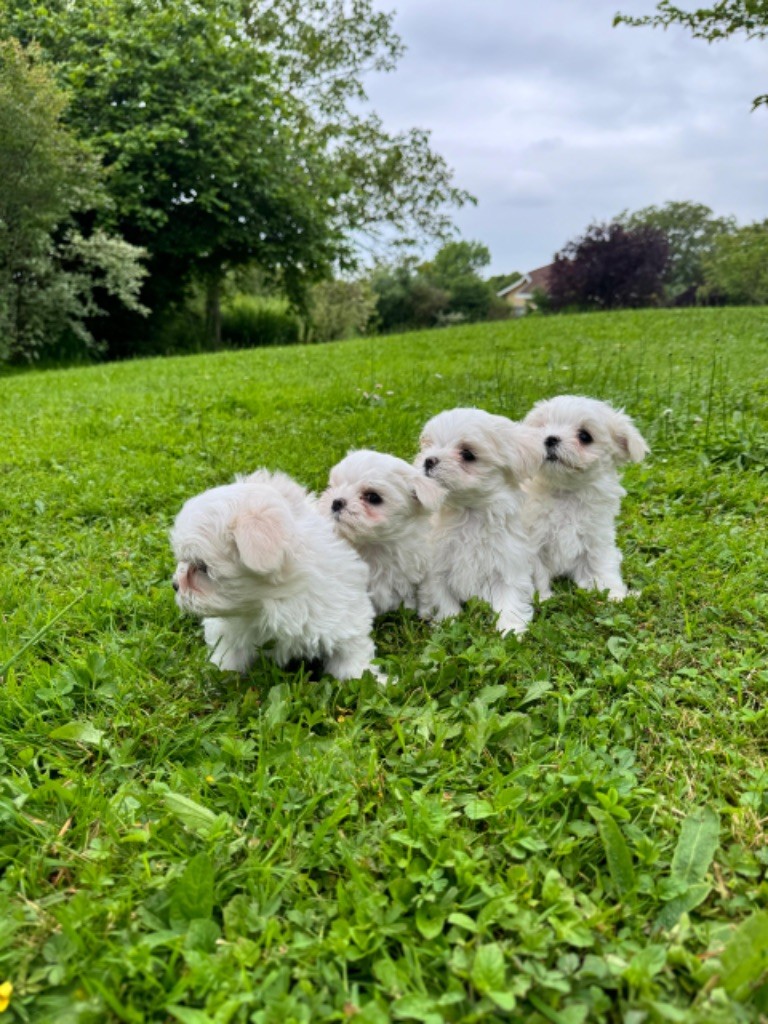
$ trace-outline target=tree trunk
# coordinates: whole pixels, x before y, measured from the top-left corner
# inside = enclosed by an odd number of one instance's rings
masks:
[[[217,349],[221,347],[221,304],[222,274],[218,272],[209,276],[206,283],[205,330],[206,347],[210,349]]]

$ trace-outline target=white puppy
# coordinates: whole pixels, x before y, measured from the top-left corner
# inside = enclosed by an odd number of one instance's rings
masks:
[[[293,658],[323,658],[327,671],[339,679],[356,678],[372,668],[374,645],[370,634],[374,612],[367,591],[368,569],[353,549],[339,538],[305,489],[283,474],[260,470],[231,484],[214,488],[188,500],[177,516],[170,538],[178,563],[173,580],[177,603],[185,611],[203,618],[205,638],[211,652],[211,661],[222,669],[246,672],[264,645],[272,645],[268,653],[281,666]]]
[[[433,518],[431,566],[420,596],[421,615],[439,619],[458,613],[468,597],[485,599],[498,614],[497,627],[501,633],[523,633],[532,616],[532,546],[519,518],[523,499],[520,482],[535,473],[543,459],[540,433],[509,420],[474,408],[461,408],[442,412],[427,423],[420,438],[421,451],[414,464],[445,490],[444,502]]]
[[[369,591],[376,613],[382,613],[404,605],[409,608],[417,608],[417,589],[426,575],[429,556],[429,515],[442,501],[442,490],[410,464],[394,456],[369,450],[351,452],[331,470],[328,487],[319,500],[319,506],[333,521],[338,534],[354,546],[370,568]]]
[[[579,396],[564,395],[536,403],[523,422],[543,431],[544,460],[539,472],[526,486],[527,498],[524,513],[537,553],[534,565],[534,581],[542,601],[551,596],[551,581],[557,577],[570,577],[580,588],[606,590],[611,599],[620,600],[628,594],[620,572],[622,556],[616,544],[615,521],[625,492],[620,483],[617,467],[626,462],[640,462],[650,449],[628,416],[602,401]]]

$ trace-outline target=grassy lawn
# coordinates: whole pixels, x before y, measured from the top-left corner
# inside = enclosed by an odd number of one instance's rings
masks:
[[[532,1024],[768,1021],[768,818],[767,619],[768,310],[723,309],[574,316],[484,325],[319,347],[250,351],[23,375],[0,380],[3,566],[0,580],[0,980],[14,985],[4,1020],[49,1022],[259,1022],[511,1021]],[[471,404],[518,418],[541,396],[585,392],[626,406],[653,447],[648,461],[627,471],[620,537],[627,583],[642,593],[617,606],[564,585],[538,613],[524,641],[500,640],[480,602],[435,629],[402,612],[377,621],[378,652],[400,683],[384,690],[371,681],[342,684],[260,664],[243,680],[209,666],[197,623],[179,617],[170,586],[169,524],[186,497],[260,465],[283,469],[315,489],[349,447],[370,446],[412,458],[422,422],[444,407]]]

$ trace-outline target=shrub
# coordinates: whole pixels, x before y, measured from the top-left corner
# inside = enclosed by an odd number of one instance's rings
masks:
[[[243,348],[273,345],[288,345],[298,343],[301,339],[301,326],[299,318],[290,308],[286,300],[239,294],[228,300],[222,308],[221,336],[223,345],[228,348]]]
[[[669,257],[669,245],[662,230],[647,226],[629,230],[617,223],[591,225],[583,236],[568,243],[562,251],[556,254],[549,276],[549,291],[551,307],[556,311],[634,308],[658,304],[663,293],[663,280]]]
[[[745,226],[728,235],[723,234],[716,239],[711,252],[704,260],[705,284],[700,293],[702,300],[710,302],[740,304],[768,304],[768,221]]]
[[[311,291],[309,317],[307,328],[307,341],[322,342],[353,337],[364,334],[376,310],[376,296],[369,282],[363,281],[330,280],[320,282],[314,285]]]
[[[0,360],[21,362],[82,358],[101,351],[89,325],[104,314],[106,297],[141,316],[147,312],[138,299],[146,269],[141,262],[145,251],[99,229],[83,234],[79,229],[105,201],[104,174],[91,149],[64,125],[69,96],[54,83],[53,70],[43,63],[36,48],[23,49],[16,41],[0,41]]]

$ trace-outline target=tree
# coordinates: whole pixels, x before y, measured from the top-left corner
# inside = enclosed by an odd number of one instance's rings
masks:
[[[615,221],[630,231],[646,227],[658,229],[665,235],[669,248],[669,261],[664,280],[667,298],[673,301],[685,293],[694,294],[704,281],[703,260],[711,252],[716,239],[723,234],[732,232],[735,228],[735,219],[731,217],[716,217],[710,208],[699,203],[670,201],[660,207],[650,206],[635,212],[624,211]]]
[[[377,297],[378,326],[384,330],[410,329],[458,322],[483,320],[490,317],[501,318],[509,315],[508,306],[496,298],[494,287],[480,276],[480,270],[490,263],[490,251],[480,242],[460,240],[448,242],[440,248],[432,260],[417,265],[411,258],[393,266],[380,266],[372,275],[372,285]]]
[[[739,229],[730,234],[719,236],[715,241],[712,251],[704,260],[705,285],[703,291],[706,299],[737,304],[768,304],[768,220],[761,223],[752,224]]]
[[[6,0],[8,29],[24,39],[36,39],[76,89],[70,120],[104,157],[114,200],[113,222],[129,238],[152,253],[150,300],[158,308],[180,297],[189,281],[200,278],[207,283],[210,330],[215,337],[221,284],[228,268],[252,262],[269,272],[295,301],[300,301],[311,281],[325,275],[333,262],[347,268],[354,263],[355,239],[366,233],[374,237],[385,227],[407,237],[444,234],[448,227],[446,208],[469,198],[452,186],[450,169],[430,149],[424,132],[388,136],[375,114],[360,114],[365,71],[393,67],[402,49],[388,16],[375,13],[372,0],[78,0],[52,0],[44,7],[32,7],[24,0]]]
[[[614,223],[606,225],[592,224],[583,236],[570,242],[555,256],[549,278],[549,304],[554,311],[570,308],[587,309],[611,309],[639,307],[657,304],[663,292],[663,278],[667,265],[669,248],[664,234],[658,229],[648,226],[629,230],[619,224]]]
[[[109,169],[109,186],[113,203],[105,218],[131,241],[151,252],[149,301],[156,309],[179,297],[190,280],[199,279],[207,286],[209,334],[218,341],[221,284],[228,265],[254,261],[279,273],[288,293],[297,296],[305,279],[324,273],[343,245],[328,200],[336,187],[310,144],[304,145],[301,112],[271,84],[272,63],[268,54],[255,48],[240,32],[240,4],[237,0],[197,3],[187,0],[140,3],[135,0],[85,0],[75,5],[55,0],[44,9],[15,8],[16,32],[38,39],[74,88],[69,122],[91,141]]]
[[[485,320],[494,302],[495,294],[490,284],[481,278],[480,273],[491,261],[490,252],[486,246],[478,242],[459,240],[446,243],[437,253],[433,260],[420,268],[420,274],[449,295],[448,312],[470,321]]]
[[[661,0],[657,6],[657,13],[639,17],[618,14],[614,19],[614,25],[621,24],[667,28],[672,25],[680,25],[689,29],[694,37],[703,39],[711,43],[742,33],[749,39],[765,39],[768,35],[768,3],[764,0],[718,0],[711,6],[690,11],[678,7],[667,0]],[[753,109],[768,104],[768,93],[754,98]]]
[[[375,326],[380,330],[386,332],[434,326],[441,315],[448,310],[450,295],[415,271],[412,259],[393,266],[381,265],[375,269],[371,277],[371,284],[376,300]]]
[[[503,289],[514,283],[522,277],[520,272],[516,271],[510,273],[493,275],[487,279],[489,285],[496,294]]]
[[[314,342],[323,342],[353,337],[364,334],[376,310],[376,298],[370,283],[365,280],[348,280],[338,279],[319,282],[312,287],[310,295],[307,340]]]
[[[102,311],[96,295],[106,292],[133,309],[141,311],[137,298],[144,271],[140,264],[141,251],[101,231],[84,234],[74,228],[73,213],[92,213],[105,201],[100,169],[92,151],[62,124],[68,99],[34,48],[26,52],[16,41],[0,42],[0,359],[33,359],[46,350],[55,357],[57,344],[66,332],[87,347],[94,343],[86,322]]]

